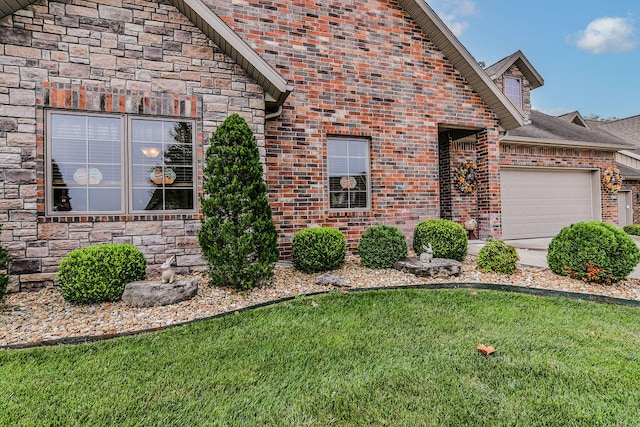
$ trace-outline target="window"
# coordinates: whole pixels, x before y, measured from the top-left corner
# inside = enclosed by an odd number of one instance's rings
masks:
[[[517,78],[509,77],[504,77],[504,90],[505,94],[510,101],[515,105],[520,108],[522,108],[522,95],[521,80]]]
[[[48,112],[47,163],[47,212],[53,215],[74,213],[93,214],[142,213],[146,211],[193,211],[195,196],[193,146],[193,121],[149,118],[117,115],[89,115],[72,113]]]
[[[366,209],[370,207],[369,196],[370,182],[369,175],[369,141],[364,139],[329,138],[328,143],[328,155],[327,159],[329,178],[329,209]]]

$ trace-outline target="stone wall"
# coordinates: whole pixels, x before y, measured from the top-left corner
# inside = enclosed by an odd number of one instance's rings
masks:
[[[195,118],[197,123],[198,194],[201,194],[202,162],[210,133],[232,112],[240,113],[252,127],[264,158],[264,90],[252,80],[185,17],[166,1],[112,0],[108,1],[74,0],[61,2],[40,0],[22,11],[0,20],[0,221],[4,225],[0,240],[10,253],[11,291],[22,290],[41,286],[52,281],[60,259],[72,249],[105,242],[132,243],[144,251],[149,263],[149,272],[152,276],[168,255],[176,254],[177,272],[185,273],[203,268],[197,237],[199,218],[198,214],[178,215],[92,216],[47,217],[44,207],[45,109],[139,114],[145,116]]]

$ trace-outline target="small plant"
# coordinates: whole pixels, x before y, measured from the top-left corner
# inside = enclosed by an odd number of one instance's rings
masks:
[[[6,271],[8,264],[8,253],[6,249],[0,246],[0,304],[4,301],[7,291],[7,287],[9,280],[8,275],[3,271]],[[2,229],[2,224],[0,224],[0,234]]]
[[[279,257],[278,238],[267,196],[267,188],[263,178],[263,169],[257,144],[252,130],[243,118],[237,114],[231,114],[215,131],[210,138],[211,144],[206,153],[206,164],[203,171],[203,189],[205,196],[201,201],[203,217],[198,237],[203,257],[207,260],[210,283],[232,287],[243,290],[251,289],[257,284],[273,276],[275,264]]]
[[[77,303],[92,303],[120,300],[127,283],[144,279],[146,275],[146,260],[142,252],[133,245],[125,244],[103,244],[74,250],[61,260],[57,278],[62,295],[66,301]]]
[[[461,225],[452,221],[444,219],[428,219],[417,224],[414,231],[413,248],[416,254],[420,254],[423,250],[422,248],[431,244],[433,249],[433,256],[437,258],[454,259],[452,260],[462,261],[467,253],[468,242],[467,233]]]
[[[516,270],[516,263],[519,259],[519,257],[514,246],[506,243],[501,240],[497,240],[489,239],[484,247],[479,252],[476,262],[478,268],[483,271],[488,272],[492,272],[512,275]]]
[[[343,263],[346,255],[346,240],[342,232],[336,229],[330,228],[308,228],[295,233],[292,244],[292,256],[293,264],[296,269],[306,273],[311,273],[330,270],[337,268]]]
[[[592,282],[610,284],[626,278],[640,261],[640,251],[632,239],[622,230],[610,224],[599,222],[581,222],[564,228],[550,243],[547,259],[550,269],[557,274],[583,280],[587,282]]]
[[[408,248],[406,238],[402,232],[397,227],[385,225],[377,225],[369,228],[362,235],[358,245],[358,251],[361,262],[364,266],[371,268],[388,268],[393,267],[394,263],[406,257],[408,253]]]
[[[634,235],[640,235],[640,224],[632,224],[624,227],[623,229],[627,234]]]

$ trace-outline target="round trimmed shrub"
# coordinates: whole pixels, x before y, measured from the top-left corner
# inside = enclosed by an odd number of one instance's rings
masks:
[[[628,234],[633,235],[640,235],[640,224],[631,224],[626,226],[622,229]]]
[[[393,267],[394,263],[406,257],[408,253],[408,248],[406,238],[402,232],[397,227],[386,225],[377,225],[368,228],[362,235],[358,245],[358,251],[361,262],[364,266],[371,268],[388,268]]]
[[[294,235],[292,246],[292,256],[293,264],[296,269],[306,273],[311,273],[331,270],[340,266],[344,261],[346,254],[346,240],[342,232],[336,229],[323,227],[324,228],[309,228],[301,230]]]
[[[550,269],[557,274],[592,282],[610,284],[626,278],[640,261],[640,252],[633,240],[622,230],[612,225],[601,222],[580,222],[564,228],[552,240],[550,244],[547,259]]]
[[[57,278],[62,295],[66,301],[77,303],[93,303],[120,300],[127,283],[144,279],[146,278],[146,259],[140,250],[129,244],[103,244],[74,250],[61,260]]]
[[[461,225],[452,221],[444,219],[429,219],[418,223],[414,229],[413,248],[417,256],[424,251],[424,248],[431,244],[433,249],[433,257],[438,258],[451,259],[459,261],[463,260],[467,253],[468,243],[467,233]]]
[[[506,243],[501,240],[497,240],[489,239],[485,245],[480,251],[476,260],[476,264],[479,269],[486,272],[491,272],[507,274],[513,274],[516,270],[516,263],[519,259],[519,257],[514,246]]]

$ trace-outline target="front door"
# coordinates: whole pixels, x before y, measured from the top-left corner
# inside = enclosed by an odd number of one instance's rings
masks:
[[[632,200],[631,191],[618,191],[618,205],[619,227],[623,228],[622,227],[633,223],[632,206]]]

